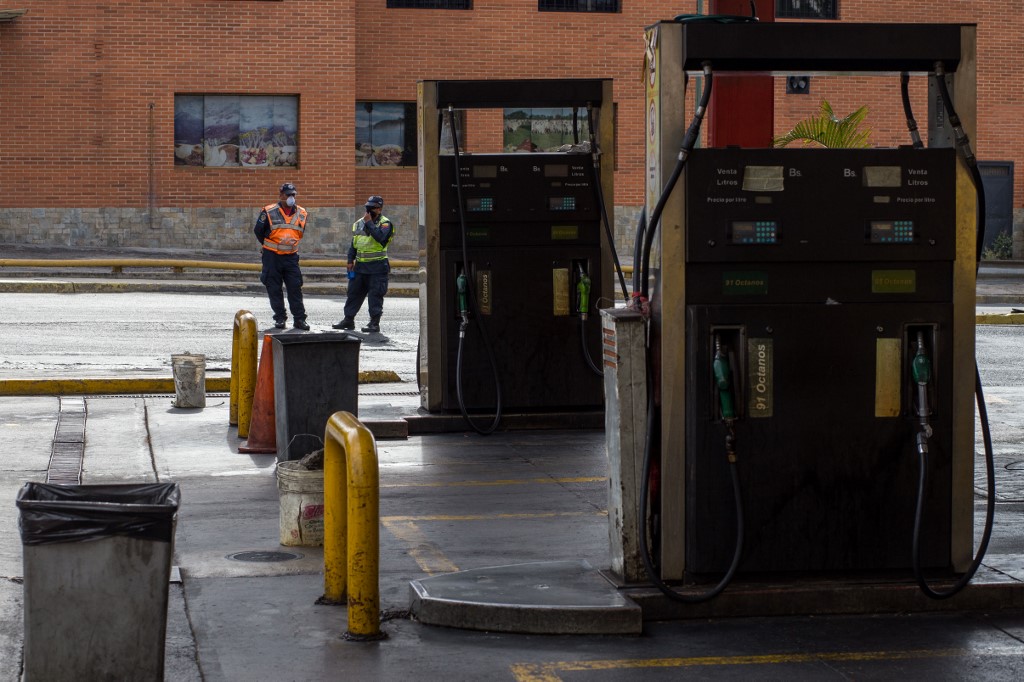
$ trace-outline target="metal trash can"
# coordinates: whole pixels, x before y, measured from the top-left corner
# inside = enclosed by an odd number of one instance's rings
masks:
[[[272,337],[274,380],[274,399],[277,455],[279,461],[297,460],[322,446],[327,422],[331,415],[338,411],[348,411],[354,415],[358,415],[358,362],[361,339],[342,332],[326,332],[314,334],[279,334]]]
[[[172,371],[176,396],[174,406],[180,408],[203,408],[206,404],[205,373],[205,355],[199,354],[184,353],[182,354],[172,354]]]
[[[168,594],[179,493],[178,484],[58,485],[30,482],[23,486],[17,495],[23,551],[24,591],[24,681],[69,681],[109,679],[163,680]]]

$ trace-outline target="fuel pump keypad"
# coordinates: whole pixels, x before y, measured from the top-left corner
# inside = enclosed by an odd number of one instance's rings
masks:
[[[779,228],[778,222],[774,220],[759,220],[757,221],[733,221],[730,226],[730,244],[778,244]]]

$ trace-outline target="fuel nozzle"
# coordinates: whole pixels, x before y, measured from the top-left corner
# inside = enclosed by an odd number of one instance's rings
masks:
[[[921,436],[930,437],[932,430],[928,419],[932,413],[929,401],[929,384],[933,381],[932,362],[925,343],[925,335],[923,331],[919,330],[916,335],[917,348],[911,364],[912,377],[916,387],[916,413],[921,429],[918,439],[920,447]]]
[[[730,424],[736,418],[735,405],[732,388],[731,370],[728,359],[722,347],[720,338],[715,336],[715,352],[713,360],[713,371],[716,386],[718,390],[720,411],[722,419]]]
[[[589,306],[589,298],[591,287],[591,280],[579,262],[577,268],[579,276],[576,287],[577,291],[577,311],[582,321],[587,321]]]
[[[469,324],[468,291],[468,281],[465,272],[459,272],[456,282],[458,297],[459,312],[461,319],[459,332],[461,337],[465,335],[465,331]]]

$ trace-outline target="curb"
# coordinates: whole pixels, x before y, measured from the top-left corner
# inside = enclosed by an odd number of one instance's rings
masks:
[[[7,279],[0,281],[0,293],[189,293],[230,294],[266,294],[266,288],[260,283],[221,282],[126,280],[44,280],[23,281]],[[306,283],[303,287],[303,295],[344,297],[347,290],[343,284]],[[387,296],[409,298],[419,297],[419,287],[402,283],[391,283]]]
[[[141,394],[174,394],[176,391],[173,378],[153,378],[127,377],[126,378],[34,379],[8,379],[0,380],[0,397],[54,395],[118,395]],[[401,383],[400,379],[395,372],[388,370],[381,371],[359,371],[358,384],[391,383]],[[205,392],[210,393],[230,392],[230,375],[213,377],[207,376],[205,380]]]

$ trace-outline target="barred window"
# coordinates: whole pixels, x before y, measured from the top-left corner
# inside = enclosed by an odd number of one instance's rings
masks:
[[[387,0],[386,7],[391,8],[439,9],[451,9],[468,10],[472,9],[472,0]]]
[[[621,4],[620,0],[538,0],[538,11],[586,12],[601,12],[613,13],[621,11]]]
[[[833,19],[838,19],[838,0],[776,0],[775,7],[775,18]]]

